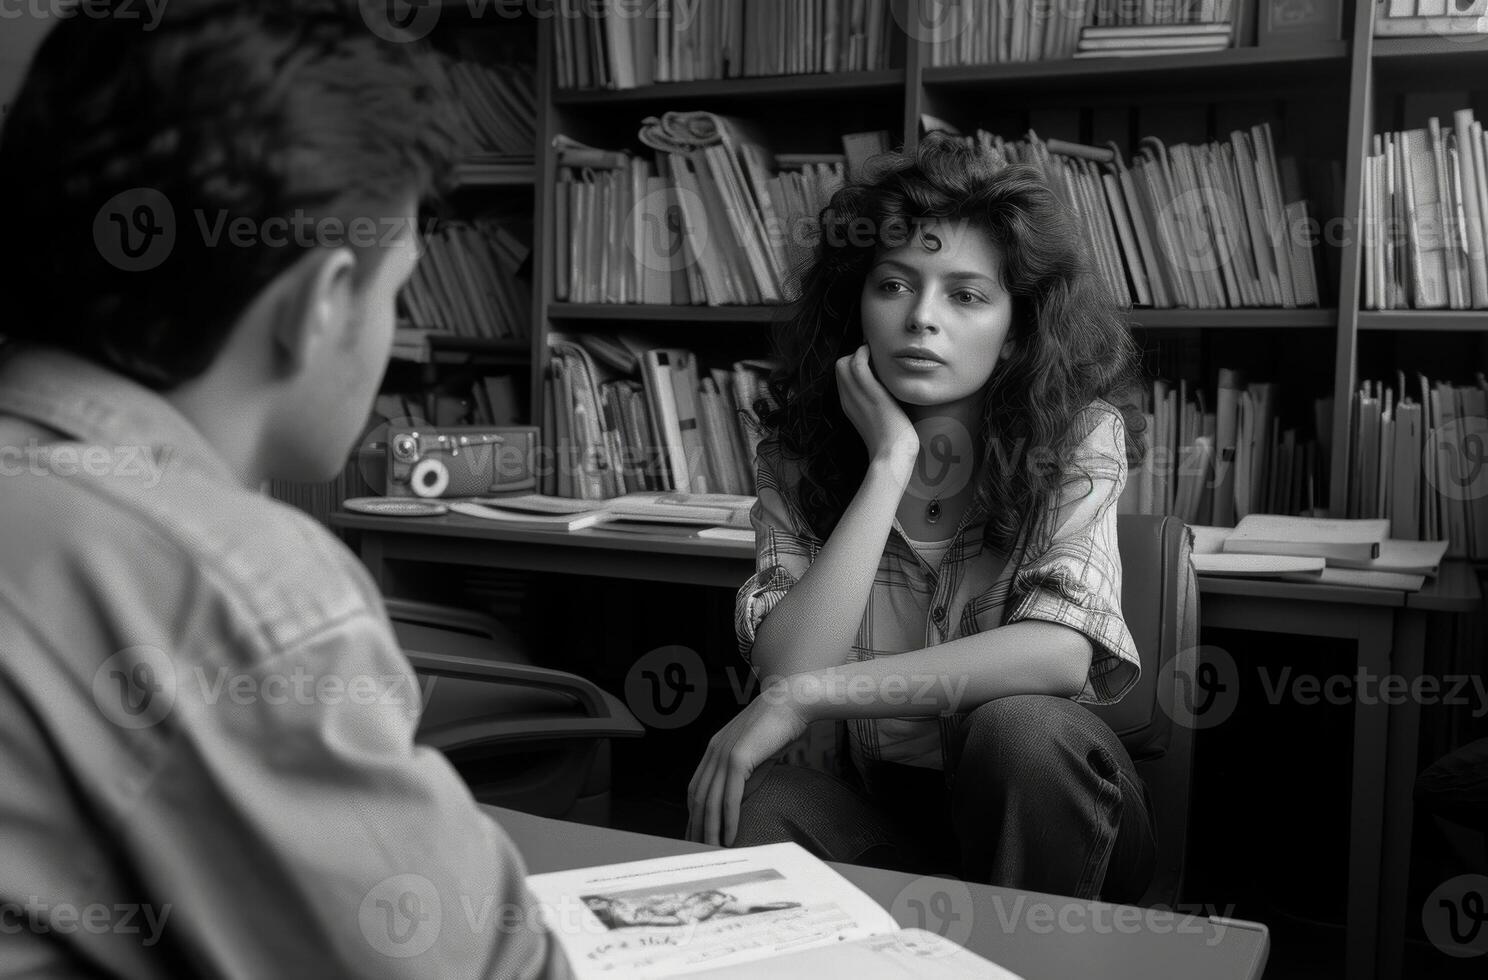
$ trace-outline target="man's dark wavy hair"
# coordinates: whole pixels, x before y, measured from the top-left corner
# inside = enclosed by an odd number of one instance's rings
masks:
[[[985,232],[1002,258],[1004,286],[1012,297],[1011,356],[996,368],[983,395],[982,477],[976,492],[989,510],[984,539],[998,549],[1011,550],[1023,525],[1056,499],[1081,433],[1074,430],[1075,417],[1095,399],[1105,398],[1120,409],[1126,423],[1127,464],[1134,469],[1145,459],[1144,421],[1133,406],[1117,405],[1117,393],[1137,390],[1141,382],[1140,352],[1106,284],[1096,275],[1073,214],[1052,192],[1040,170],[1020,165],[1002,167],[960,140],[933,132],[912,152],[879,156],[865,179],[838,190],[821,216],[821,238],[792,317],[774,331],[774,349],[783,366],[769,380],[776,408],[757,405],[767,434],[802,472],[796,496],[814,533],[826,539],[866,474],[867,458],[863,440],[840,406],[834,364],[861,346],[860,293],[880,246],[905,242],[907,228],[936,219]]]
[[[374,36],[354,0],[170,0],[163,17],[148,30],[138,17],[99,15],[100,8],[58,22],[41,45],[0,133],[0,184],[8,198],[0,270],[8,312],[0,331],[11,339],[62,346],[158,390],[169,390],[203,373],[218,357],[238,316],[265,286],[314,247],[312,234],[281,236],[266,244],[256,231],[249,245],[207,244],[208,232],[224,218],[261,231],[269,220],[375,221],[394,216],[441,185],[464,137],[447,76],[422,46]],[[139,195],[144,189],[169,203],[176,237],[163,263],[144,271],[125,271],[109,260],[102,236],[121,234],[100,216],[117,195]],[[360,289],[380,264],[384,251],[351,238],[342,237],[360,256],[353,284]]]

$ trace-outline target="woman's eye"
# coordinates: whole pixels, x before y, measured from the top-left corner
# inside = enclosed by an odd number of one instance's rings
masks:
[[[896,294],[902,289],[906,288],[903,283],[895,280],[889,280],[880,284],[879,289],[883,292],[891,294]]]
[[[975,292],[968,290],[960,290],[951,295],[959,302],[965,304],[969,304],[981,301],[981,297]]]

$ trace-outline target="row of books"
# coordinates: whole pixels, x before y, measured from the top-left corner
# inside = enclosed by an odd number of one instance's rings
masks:
[[[1231,132],[1229,142],[1167,145],[1155,137],[1145,137],[1129,168],[1114,144],[1098,147],[1029,135],[1011,142],[980,130],[966,140],[1006,164],[1021,163],[1038,166],[1084,225],[1097,267],[1119,302],[1161,308],[1306,307],[1320,303],[1313,238],[1294,160],[1277,156],[1269,123]],[[926,128],[951,129],[942,121],[925,116]]]
[[[531,287],[523,270],[531,249],[503,223],[486,219],[471,221],[448,221],[422,235],[423,256],[400,296],[403,311],[413,327],[450,332],[462,337],[525,340],[530,335]]]
[[[664,0],[644,6],[637,4],[583,4],[578,0],[559,0],[564,7],[583,8],[584,15],[557,18],[557,70],[559,87],[625,89],[657,83],[768,75],[877,70],[888,68],[892,29],[888,0],[711,0],[689,3],[684,0]]]
[[[1341,519],[1300,516],[1250,514],[1233,528],[1193,525],[1193,561],[1196,571],[1209,575],[1274,578],[1342,586],[1409,591],[1420,591],[1426,579],[1437,576],[1446,553],[1446,541],[1401,540],[1390,537],[1390,522],[1383,519]]]
[[[628,335],[569,337],[558,333],[551,337],[549,371],[544,383],[543,430],[560,465],[542,473],[541,493],[585,499],[604,499],[631,492],[658,491],[744,495],[755,493],[753,461],[761,434],[753,407],[762,399],[769,401],[766,381],[774,364],[764,359],[739,360],[726,367],[704,368],[692,350],[650,346]]]
[[[1488,379],[1479,371],[1475,384],[1458,386],[1443,382],[1433,383],[1419,373],[1408,388],[1405,372],[1399,371],[1393,387],[1378,381],[1364,381],[1352,398],[1350,436],[1348,517],[1388,518],[1391,537],[1406,540],[1446,540],[1449,555],[1488,559],[1488,452]]]
[[[515,380],[508,374],[492,374],[477,379],[467,387],[453,390],[430,389],[416,393],[386,392],[378,395],[374,405],[374,412],[384,420],[424,420],[436,426],[481,425],[509,426],[518,424],[523,413],[519,407]]]
[[[1421,36],[1463,36],[1488,34],[1488,0],[1375,0],[1374,35],[1380,37]]]
[[[1124,0],[1073,0],[1047,5],[1015,0],[931,0],[920,17],[927,22],[932,65],[939,66],[1004,63],[1129,54],[1161,53],[1173,50],[1224,48],[1231,45],[1233,12],[1231,0],[1206,0],[1137,4]]]
[[[469,124],[477,152],[507,156],[531,156],[536,140],[536,94],[533,87],[535,71],[531,64],[485,65],[466,60],[452,62],[448,72],[453,88]]]
[[[1088,26],[1080,29],[1079,40],[1073,55],[1076,59],[1191,54],[1220,50],[1232,46],[1233,28],[1227,23],[1170,25]]]
[[[1276,382],[1246,381],[1238,370],[1220,369],[1214,401],[1207,401],[1203,386],[1157,378],[1149,389],[1124,394],[1122,400],[1138,408],[1144,418],[1149,455],[1141,468],[1131,473],[1118,505],[1119,513],[1172,514],[1191,524],[1231,526],[1251,513],[1311,514],[1325,507],[1323,476],[1327,466],[1332,399],[1314,399],[1313,437],[1294,426],[1284,426],[1278,414],[1280,391]]]
[[[1457,111],[1447,128],[1433,115],[1425,128],[1375,134],[1372,154],[1364,160],[1363,243],[1364,281],[1363,307],[1367,309],[1488,309],[1488,148],[1482,126],[1469,108]]]
[[[700,112],[674,113],[648,120],[640,139],[655,150],[653,159],[565,144],[559,149],[554,252],[556,298],[576,302],[684,305],[779,304],[795,297],[797,271],[811,259],[818,232],[817,215],[848,177],[848,154],[774,155],[737,120]],[[869,134],[850,134],[844,143]]]

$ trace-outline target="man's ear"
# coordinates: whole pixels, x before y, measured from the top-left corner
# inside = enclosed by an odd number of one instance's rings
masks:
[[[348,248],[313,248],[279,276],[272,288],[279,292],[279,301],[273,304],[274,314],[271,330],[274,363],[284,373],[294,373],[307,365],[320,345],[330,342],[339,343],[353,312],[354,291],[353,286],[356,258]]]

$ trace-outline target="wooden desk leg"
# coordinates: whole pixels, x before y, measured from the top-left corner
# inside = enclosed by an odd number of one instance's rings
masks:
[[[1346,935],[1345,974],[1350,980],[1373,980],[1375,975],[1379,901],[1379,876],[1385,796],[1385,766],[1389,717],[1388,706],[1375,696],[1366,701],[1356,697],[1354,709],[1354,750],[1351,786],[1349,880]],[[1359,638],[1358,667],[1374,679],[1372,686],[1389,670],[1393,628],[1373,631]]]
[[[1413,791],[1417,768],[1421,706],[1417,699],[1407,695],[1400,703],[1389,706],[1388,754],[1380,883],[1380,912],[1377,953],[1380,977],[1390,980],[1402,977],[1414,808]],[[1393,672],[1412,685],[1424,670],[1426,613],[1403,608],[1395,614]]]

